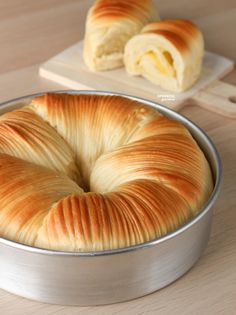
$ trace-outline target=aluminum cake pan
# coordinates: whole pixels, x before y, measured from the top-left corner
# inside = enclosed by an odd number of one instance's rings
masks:
[[[32,299],[50,303],[69,305],[95,305],[119,302],[136,298],[155,291],[171,283],[189,270],[198,259],[206,246],[209,238],[213,211],[213,205],[219,192],[222,174],[222,169],[220,159],[216,149],[212,142],[206,134],[190,120],[170,109],[151,101],[118,93],[96,91],[56,91],[60,93],[108,95],[119,95],[139,101],[158,110],[165,115],[180,122],[186,126],[204,152],[210,164],[214,179],[214,189],[208,201],[195,218],[175,231],[161,238],[138,245],[120,249],[94,252],[75,253],[49,250],[42,249],[20,244],[0,237],[0,287],[10,292]],[[31,97],[45,93],[38,93],[0,104],[0,114],[12,110],[30,102]]]

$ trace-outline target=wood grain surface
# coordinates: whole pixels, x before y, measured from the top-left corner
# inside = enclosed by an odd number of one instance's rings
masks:
[[[40,315],[56,314],[61,315],[90,314],[100,315],[113,314],[133,314],[138,315],[145,314],[178,315],[211,315],[215,314],[232,315],[236,314],[236,169],[236,125],[235,120],[227,119],[188,104],[181,112],[203,128],[216,144],[222,158],[224,175],[221,193],[215,206],[212,232],[208,247],[199,261],[189,272],[180,279],[167,287],[153,294],[131,301],[123,303],[96,307],[69,307],[39,303],[15,296],[0,289],[0,315],[27,315],[31,314]],[[12,0],[8,1],[0,0],[0,102],[37,91],[57,90],[63,87],[41,78],[37,74],[39,64],[82,38],[86,12],[92,1],[80,0],[42,0],[38,1],[22,0]],[[158,0],[158,5],[161,17],[181,17],[194,19],[204,32],[207,49],[230,58],[236,60],[236,42],[235,38],[236,24],[236,0],[215,1],[211,0],[188,1]],[[225,81],[236,85],[236,71],[227,77]]]

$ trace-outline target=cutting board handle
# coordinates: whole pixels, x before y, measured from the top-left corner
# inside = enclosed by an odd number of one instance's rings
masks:
[[[203,90],[199,91],[192,99],[197,105],[202,107],[207,110],[212,111],[227,117],[234,119],[236,119],[236,86],[231,85],[221,81],[214,81],[213,83]]]

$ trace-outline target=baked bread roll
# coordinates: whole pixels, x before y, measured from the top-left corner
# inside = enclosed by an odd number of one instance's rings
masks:
[[[125,46],[124,61],[127,72],[131,75],[141,75],[164,89],[176,92],[184,91],[192,86],[199,76],[201,72],[202,61],[204,52],[204,43],[202,34],[198,28],[192,22],[185,20],[166,20],[158,22],[147,24],[142,30],[141,33],[131,38]]]
[[[133,35],[138,34],[144,25],[148,23],[159,19],[156,9],[151,0],[132,0],[128,1],[124,0],[97,0],[88,12],[84,42],[84,53],[83,53],[85,62],[91,70],[98,71],[102,71],[117,68],[123,66],[123,57],[124,47],[126,43]]]
[[[5,127],[4,132],[8,147],[19,142],[19,149],[9,151],[0,154],[0,236],[29,245],[54,250],[75,251],[96,251],[121,248],[156,239],[175,230],[190,220],[200,211],[212,192],[213,182],[209,165],[203,153],[189,132],[182,124],[164,116],[154,109],[134,100],[119,96],[47,94],[34,98],[28,107],[0,116],[2,121],[10,119],[15,131],[24,135],[15,142],[12,136],[13,129]],[[70,148],[76,164],[83,177],[83,181],[69,178],[68,174],[60,169],[56,158],[52,158],[51,165],[42,166],[41,155],[44,160],[48,146],[51,151],[53,142],[51,138],[60,139],[62,145],[57,147],[55,152],[63,154],[66,147]],[[39,141],[37,130],[46,127],[54,131]],[[43,126],[31,123],[26,119],[19,118],[29,114]],[[23,126],[32,131],[23,133]],[[24,146],[26,152],[19,157]],[[24,145],[29,142],[28,150]],[[38,159],[34,158],[38,152]]]

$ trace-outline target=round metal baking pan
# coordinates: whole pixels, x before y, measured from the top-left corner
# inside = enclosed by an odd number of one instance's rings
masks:
[[[212,219],[213,205],[219,192],[222,173],[220,158],[212,142],[202,130],[185,117],[157,103],[131,96],[124,95],[122,96],[137,100],[157,109],[164,114],[180,122],[186,126],[204,152],[210,164],[214,178],[214,189],[208,201],[195,218],[177,230],[161,238],[135,246],[115,250],[81,253],[62,252],[42,249],[28,246],[0,238],[0,287],[12,293],[32,299],[50,303],[68,305],[94,305],[114,303],[132,299],[151,293],[171,283],[189,270],[198,259],[208,243]],[[20,98],[1,104],[0,109],[0,114],[28,103],[36,94]],[[66,93],[77,94],[122,95],[118,93],[87,91],[70,91]],[[61,93],[66,91],[57,91]]]

